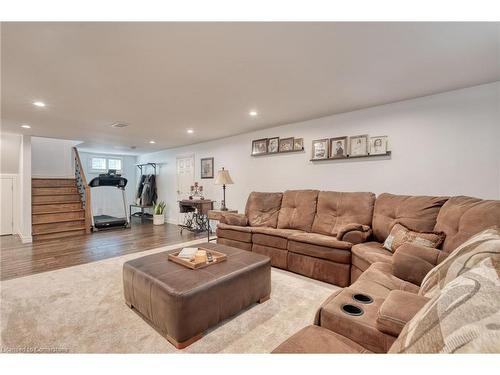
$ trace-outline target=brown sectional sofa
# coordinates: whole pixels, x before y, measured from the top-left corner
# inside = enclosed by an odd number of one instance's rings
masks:
[[[371,234],[371,226],[375,197],[372,193],[321,192],[316,190],[296,190],[283,193],[251,193],[248,199],[244,215],[226,214],[217,228],[217,242],[270,256],[272,266],[289,270],[313,278],[342,286],[349,286],[351,269],[351,249],[353,244],[365,241]]]
[[[380,203],[385,207],[382,211],[378,201],[375,205],[375,214],[373,228],[375,239],[382,240],[387,234],[387,228],[396,217],[406,224],[426,230],[440,230],[447,235],[441,250],[412,244],[404,244],[396,250],[393,257],[378,251],[378,259],[364,270],[359,269],[359,276],[351,285],[336,292],[321,305],[314,320],[315,325],[304,328],[275,349],[275,353],[334,353],[437,352],[448,346],[460,350],[467,343],[469,351],[477,347],[500,353],[500,335],[485,323],[485,332],[480,337],[476,327],[472,336],[460,330],[455,332],[449,328],[456,324],[466,326],[473,321],[492,321],[489,316],[473,317],[471,311],[477,310],[478,315],[486,312],[485,304],[487,300],[496,315],[500,305],[495,295],[498,291],[498,276],[500,269],[500,201],[484,200],[467,197],[452,197],[444,201],[440,198],[420,198],[382,195]],[[483,265],[487,257],[490,261],[493,288],[487,291],[485,274],[475,270],[476,280],[471,276],[461,286],[455,279],[472,267]],[[420,288],[425,276],[444,261],[453,252],[448,266],[434,273],[434,278],[442,278],[440,289],[432,293]],[[362,307],[362,315],[350,315],[343,310],[345,305]],[[439,299],[442,289],[447,283],[459,291]],[[385,205],[389,200],[406,209],[389,211]],[[423,207],[419,212],[427,220],[417,220],[410,215]],[[354,297],[360,294],[367,296],[372,301],[359,301]],[[458,310],[468,303],[472,305],[466,313]],[[473,243],[463,243],[475,235],[479,238]],[[473,299],[482,292],[482,299],[477,302]],[[482,304],[482,308],[478,310],[475,304]],[[473,340],[484,340],[480,345]],[[496,306],[490,301],[493,296]],[[483,232],[486,228],[496,228]],[[413,336],[407,334],[413,330]]]
[[[252,192],[248,198],[245,214],[226,214],[217,228],[217,242],[270,256],[273,267],[283,268],[316,279],[344,287],[352,283],[375,262],[390,263],[394,254],[382,247],[394,224],[400,223],[412,230],[426,232],[432,231],[443,232],[447,235],[440,250],[448,253],[469,237],[483,229],[485,222],[495,222],[494,211],[499,202],[462,196],[453,197],[409,196],[385,193],[375,198],[374,193],[358,192],[338,192],[311,190],[298,190],[281,193],[270,193]]]

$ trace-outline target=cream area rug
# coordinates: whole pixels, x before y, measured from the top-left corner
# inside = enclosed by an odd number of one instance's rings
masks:
[[[122,284],[122,266],[125,261],[161,251],[169,250],[202,242],[198,240],[72,267],[5,281],[1,283],[1,352],[58,352],[81,353],[196,353],[268,353],[288,337],[303,327],[312,323],[317,308],[338,287],[278,269],[272,268],[272,291],[270,300],[252,306],[208,331],[203,338],[182,351],[176,349],[134,312],[125,305]]]

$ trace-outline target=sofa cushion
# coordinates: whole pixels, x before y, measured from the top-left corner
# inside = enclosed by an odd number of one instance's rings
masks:
[[[264,234],[266,235],[278,237],[286,239],[295,234],[304,233],[303,231],[292,229],[280,229],[276,228],[260,227],[254,227],[256,228],[252,228],[252,233],[259,234]]]
[[[442,249],[449,253],[478,232],[491,227],[500,227],[500,200],[484,200],[463,196],[457,196],[449,199],[440,210],[434,230],[444,232],[446,236]]]
[[[436,219],[439,211],[448,198],[444,197],[420,196],[412,196],[396,195],[385,193],[377,197],[375,202],[372,226],[373,232],[376,240],[380,242],[384,242],[394,225],[399,222],[411,230],[423,232],[429,232],[433,230],[436,223]]]
[[[333,242],[314,241],[309,238],[304,241],[300,241],[301,235],[294,235],[289,238],[288,245],[288,250],[293,253],[307,255],[312,257],[334,261],[334,262],[350,264],[351,256],[349,243],[344,243],[340,241]],[[317,236],[321,236],[323,235],[315,234]]]
[[[272,353],[357,353],[369,353],[369,351],[353,341],[346,338],[327,329],[313,325],[311,325],[302,329],[285,341],[272,351]]]
[[[500,265],[491,258],[485,258],[478,264],[449,283],[421,309],[405,327],[390,349],[389,353],[499,353],[500,333],[499,324],[500,298],[498,298]]]
[[[356,282],[349,287],[362,293],[367,294],[373,297],[386,298],[392,290],[400,290],[418,294],[419,287],[396,277],[392,273],[392,267],[390,263],[385,263],[379,262],[373,264],[359,276]]]
[[[282,193],[252,192],[248,198],[245,210],[245,215],[248,219],[249,225],[253,227],[272,227],[276,228],[277,224],[278,216],[281,205]]]
[[[318,194],[317,208],[312,227],[313,232],[327,235],[336,236],[341,228],[347,224],[353,223],[371,226],[375,196],[373,193],[365,192],[344,192],[322,191]]]
[[[247,233],[252,233],[254,228],[247,226],[232,225],[220,222],[217,226],[218,229],[230,230],[242,232]]]
[[[252,242],[258,244],[271,247],[283,249],[287,249],[288,242],[287,238],[293,234],[302,233],[300,230],[286,229],[268,228],[262,227],[257,228],[253,228]]]
[[[410,229],[399,223],[396,223],[391,230],[389,235],[385,241],[383,247],[391,252],[395,252],[402,244],[407,243],[433,248],[438,248],[444,240],[445,236],[444,232],[417,232]]]
[[[316,233],[303,233],[293,234],[288,237],[289,241],[292,241],[304,243],[321,246],[329,248],[348,250],[352,248],[352,244],[348,242],[338,240],[334,237],[329,236]]]
[[[217,236],[217,237],[229,239],[237,241],[251,243],[252,241],[252,235],[250,232],[246,232],[237,230],[225,229],[218,227],[216,232]]]
[[[362,244],[353,245],[351,249],[352,255],[352,264],[358,268],[363,271],[367,269],[372,264],[376,262],[382,262],[391,263],[392,254],[389,250],[384,249],[382,244],[378,242],[367,242]]]
[[[456,249],[443,261],[431,270],[425,277],[421,285],[420,294],[426,297],[433,297],[440,293],[441,289],[461,274],[472,268],[484,259],[489,258],[496,260],[500,266],[500,229],[488,229],[470,238]]]
[[[318,192],[318,190],[287,190],[283,195],[282,203],[278,218],[278,228],[303,230],[310,233],[316,211]]]

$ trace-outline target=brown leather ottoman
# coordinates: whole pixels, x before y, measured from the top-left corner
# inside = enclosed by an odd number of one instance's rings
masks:
[[[192,270],[168,260],[167,254],[172,251],[153,254],[126,262],[123,267],[124,294],[127,305],[132,308],[169,341],[179,349],[184,348],[202,337],[204,331],[256,302],[262,302],[268,299],[271,291],[270,258],[259,254],[219,244],[204,243],[202,247],[219,251],[227,254],[227,260],[198,270]]]

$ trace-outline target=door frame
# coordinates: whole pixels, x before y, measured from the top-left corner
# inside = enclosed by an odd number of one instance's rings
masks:
[[[19,234],[19,222],[20,210],[18,184],[19,176],[18,174],[14,174],[0,173],[0,179],[12,179],[12,187],[13,191],[12,198],[12,235],[16,235]]]

